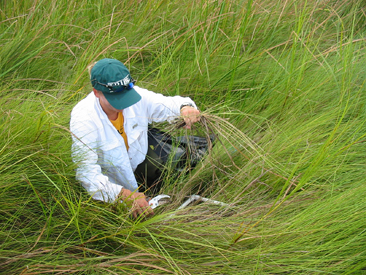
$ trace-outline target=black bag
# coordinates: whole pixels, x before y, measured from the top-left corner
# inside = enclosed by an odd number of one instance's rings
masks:
[[[161,187],[161,181],[159,181],[164,167],[169,163],[171,168],[175,169],[177,171],[181,172],[185,170],[188,171],[196,166],[203,157],[209,148],[209,143],[205,137],[191,136],[174,137],[155,128],[149,128],[148,133],[148,150],[146,158],[135,170],[135,175],[138,181],[146,183],[146,185],[140,189],[148,188],[153,189],[154,192],[158,192]],[[210,136],[211,143],[214,141],[214,137]]]

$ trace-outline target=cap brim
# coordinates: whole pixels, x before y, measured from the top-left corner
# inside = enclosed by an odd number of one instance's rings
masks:
[[[135,104],[141,100],[141,97],[133,88],[131,89],[120,92],[108,93],[103,93],[108,102],[116,109],[121,110],[129,107]]]

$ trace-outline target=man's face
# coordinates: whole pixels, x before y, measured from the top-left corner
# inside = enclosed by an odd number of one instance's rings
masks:
[[[100,103],[104,111],[104,112],[108,113],[109,112],[121,112],[124,110],[120,110],[113,107],[108,101],[105,97],[103,93],[94,89],[93,90],[93,91],[96,97],[99,98]]]

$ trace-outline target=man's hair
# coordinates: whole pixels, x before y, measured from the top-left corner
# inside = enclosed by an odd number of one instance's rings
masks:
[[[94,66],[97,62],[94,62],[89,65],[87,67],[89,75],[90,78],[91,76],[91,71]]]

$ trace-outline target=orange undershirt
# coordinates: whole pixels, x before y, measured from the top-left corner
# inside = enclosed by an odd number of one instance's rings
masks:
[[[110,120],[113,125],[121,135],[123,138],[125,142],[126,147],[127,151],[129,148],[127,140],[127,136],[124,130],[124,118],[122,112],[119,112],[116,120]]]

